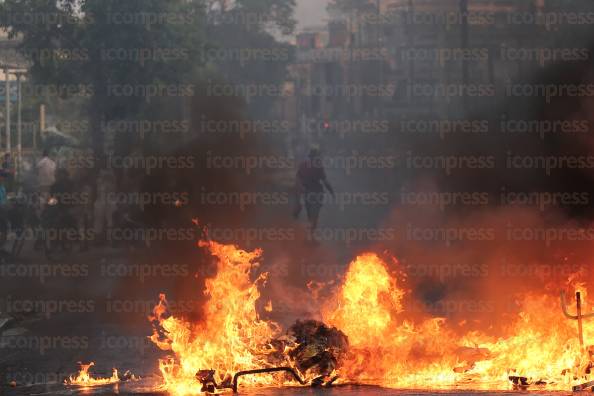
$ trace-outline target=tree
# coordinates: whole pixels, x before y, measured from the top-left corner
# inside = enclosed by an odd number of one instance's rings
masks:
[[[209,45],[225,54],[232,54],[240,50],[248,57],[238,60],[236,56],[229,56],[226,60],[219,57],[207,57],[207,61],[211,63],[226,83],[239,84],[271,85],[280,86],[285,81],[287,68],[293,57],[292,47],[289,43],[278,40],[279,36],[292,34],[296,25],[294,17],[295,0],[237,0],[233,2],[226,0],[209,0],[207,34]],[[278,99],[272,96],[259,95],[251,100],[247,108],[251,117],[266,118],[273,107],[273,102]]]
[[[245,19],[250,18],[251,22],[249,26],[251,30],[262,31],[267,29],[280,31],[283,35],[288,35],[294,32],[296,24],[294,17],[295,0],[237,0],[233,1],[227,0],[207,0],[208,9],[211,19],[221,21],[225,15],[229,16],[243,16]]]
[[[140,111],[151,98],[148,91],[157,95],[171,94],[171,87],[193,84],[196,69],[203,65],[201,53],[204,44],[205,8],[201,2],[192,0],[6,0],[0,7],[0,25],[9,32],[9,37],[21,39],[20,49],[31,61],[30,73],[34,83],[55,85],[63,95],[87,95],[87,112],[90,122],[93,148],[100,165],[104,155],[104,134],[102,122],[112,119],[125,118]],[[177,50],[178,57],[166,56]]]
[[[295,0],[117,0],[6,0],[0,6],[0,26],[8,30],[10,37],[18,37],[21,41],[20,49],[31,61],[30,72],[34,83],[56,85],[67,96],[84,96],[91,130],[92,145],[99,161],[104,155],[104,140],[103,121],[126,118],[146,112],[153,114],[153,109],[147,110],[149,98],[139,93],[129,96],[115,96],[114,88],[136,88],[151,87],[160,90],[168,87],[198,83],[200,72],[207,62],[213,65],[214,72],[231,81],[260,82],[283,81],[288,58],[283,62],[252,62],[248,65],[209,59],[204,56],[204,49],[214,46],[222,49],[269,47],[288,51],[287,43],[278,43],[273,33],[288,34],[292,32],[296,23],[293,17]],[[154,55],[141,61],[134,59],[134,52],[140,50],[184,49],[186,57],[168,62]],[[264,98],[251,108],[269,108],[270,98]],[[51,59],[39,56],[39,50],[52,52]]]
[[[377,7],[371,0],[332,0],[328,5],[328,10],[334,11],[345,14],[349,14],[355,12],[366,12],[375,11]]]

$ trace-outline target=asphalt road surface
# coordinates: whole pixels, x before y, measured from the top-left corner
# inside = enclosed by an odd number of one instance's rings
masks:
[[[508,396],[531,395],[569,395],[571,392],[530,392],[512,391],[506,392],[478,391],[466,391],[462,390],[452,391],[426,391],[385,389],[371,386],[340,386],[328,389],[296,388],[247,389],[240,389],[239,395],[262,396],[274,396],[278,395],[297,396],[382,396],[397,395],[402,396],[463,395],[491,395]],[[114,394],[123,395],[161,395],[166,396],[166,393],[152,391],[150,386],[142,381],[135,383],[89,388],[68,388],[58,385],[33,386],[10,389],[5,389],[3,395],[9,396],[50,395],[110,395]],[[197,392],[197,396],[203,393]]]

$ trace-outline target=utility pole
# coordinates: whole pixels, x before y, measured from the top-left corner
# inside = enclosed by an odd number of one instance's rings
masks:
[[[376,37],[376,50],[379,55],[382,51],[382,42],[383,24],[378,22],[376,25],[377,26]],[[378,86],[382,86],[383,82],[383,64],[384,60],[380,55],[380,59],[378,63]],[[383,116],[383,103],[382,99],[379,94],[377,97],[377,106],[376,110],[378,118]],[[376,0],[376,20],[379,21],[381,16],[381,0]]]
[[[21,80],[23,76],[21,72],[16,72],[17,84],[17,162],[16,166],[17,180],[20,180],[22,161],[22,82]]]
[[[46,116],[46,109],[45,104],[41,104],[39,110],[39,122],[40,134],[42,134],[45,132],[46,126],[45,120]]]
[[[415,35],[416,31],[414,28],[414,23],[413,23],[415,15],[414,6],[413,0],[408,0],[408,6],[407,13],[408,21],[405,23],[408,48],[410,49],[414,46],[415,42]],[[408,78],[411,85],[415,79],[415,61],[414,57],[410,57],[408,61]]]
[[[468,27],[468,0],[460,0],[460,4],[461,26],[461,49],[466,50],[469,44]],[[462,59],[462,84],[466,86],[469,81],[469,68],[468,61]],[[468,109],[468,100],[467,96],[463,96],[463,110],[465,113]]]
[[[10,88],[9,73],[9,69],[5,67],[4,69],[5,83],[5,115],[6,137],[6,153],[10,153],[12,149],[11,144],[10,108]]]

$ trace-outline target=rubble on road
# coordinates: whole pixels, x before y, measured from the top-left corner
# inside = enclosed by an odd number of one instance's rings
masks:
[[[305,321],[297,321],[289,330],[289,334],[293,337],[299,345],[294,349],[289,352],[289,356],[294,362],[298,370],[303,373],[309,372],[321,377],[330,376],[337,367],[342,356],[347,352],[349,344],[347,336],[341,331],[333,327],[328,327],[324,323],[313,320],[307,320]]]

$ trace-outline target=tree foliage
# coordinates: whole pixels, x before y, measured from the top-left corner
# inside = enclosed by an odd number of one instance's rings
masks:
[[[205,8],[200,2],[183,0],[6,0],[0,7],[0,25],[9,32],[9,37],[20,39],[20,49],[31,63],[30,72],[33,82],[69,88],[56,90],[72,95],[82,94],[88,97],[88,110],[96,153],[100,154],[103,147],[103,132],[99,124],[107,119],[126,117],[140,110],[151,97],[141,95],[149,87],[161,87],[173,84],[189,84],[193,78],[195,70],[201,66],[205,24]],[[113,87],[132,86],[135,90],[133,95],[119,95]],[[163,55],[168,51],[177,51],[177,57]],[[167,92],[158,88],[157,92]]]
[[[250,20],[247,24],[250,30],[255,30],[260,31],[268,29],[278,31],[285,35],[293,33],[296,26],[296,21],[294,18],[294,9],[296,5],[296,0],[237,0],[233,1],[227,0],[207,0],[209,13],[214,20],[233,17],[238,21],[243,19],[245,21]]]
[[[204,51],[209,48],[219,48],[227,50],[265,48],[287,50],[288,44],[277,42],[274,33],[290,34],[296,25],[292,15],[296,0],[14,0],[5,0],[0,6],[0,26],[9,32],[10,37],[19,37],[21,49],[31,62],[30,73],[34,82],[69,87],[60,91],[76,95],[72,88],[79,88],[88,94],[90,86],[92,93],[86,100],[93,146],[97,155],[101,155],[105,143],[101,123],[113,119],[125,119],[145,112],[154,115],[150,97],[144,97],[137,92],[131,96],[116,95],[111,88],[118,86],[159,88],[159,92],[168,92],[166,87],[198,84],[206,65],[210,65],[215,74],[228,81],[245,83],[283,80],[288,57],[284,57],[281,62],[250,61],[246,64],[237,60],[208,59]],[[182,59],[165,60],[158,52],[180,50],[184,53]],[[139,50],[149,54],[146,58],[138,59]],[[261,98],[265,102],[271,98]],[[268,104],[259,107],[268,108]]]

